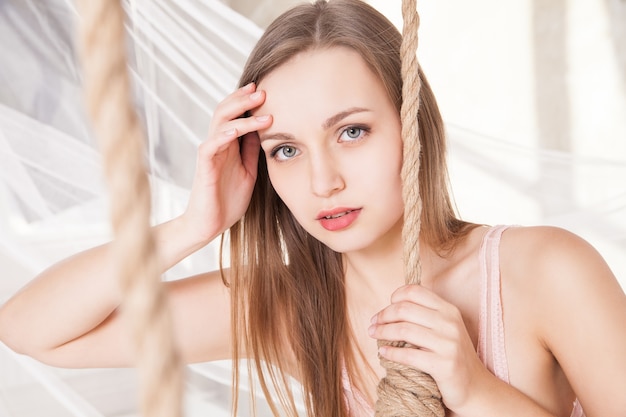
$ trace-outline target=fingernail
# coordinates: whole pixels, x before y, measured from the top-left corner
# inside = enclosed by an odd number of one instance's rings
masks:
[[[372,324],[376,322],[377,318],[377,315],[374,315],[371,319],[370,323]]]
[[[261,97],[261,92],[259,91],[257,91],[255,92],[250,95],[250,99],[252,100],[256,100]]]
[[[249,83],[243,87],[245,91],[249,91],[253,89],[254,83],[255,82],[251,82]]]
[[[387,351],[387,347],[383,346],[378,349],[378,353],[382,356],[384,356],[385,355]]]
[[[264,122],[268,120],[269,119],[269,115],[265,115],[261,116],[256,116],[255,119],[260,122]]]
[[[373,325],[368,328],[368,333],[371,337],[373,335],[376,327],[377,326]]]
[[[224,131],[224,135],[227,136],[232,136],[236,134],[236,129],[232,128],[234,129],[230,129],[226,131]]]

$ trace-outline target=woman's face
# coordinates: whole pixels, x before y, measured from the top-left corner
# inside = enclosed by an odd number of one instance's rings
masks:
[[[388,244],[399,238],[403,209],[400,174],[402,159],[401,124],[395,107],[388,97],[381,82],[367,66],[358,53],[342,47],[302,52],[266,76],[258,85],[258,89],[266,91],[266,101],[253,113],[273,115],[273,123],[269,128],[259,132],[262,150],[266,156],[269,176],[275,190],[297,220],[310,234],[334,250],[344,253]]]

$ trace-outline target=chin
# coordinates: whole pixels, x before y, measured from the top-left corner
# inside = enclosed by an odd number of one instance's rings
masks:
[[[358,225],[339,231],[330,232],[316,225],[310,225],[304,228],[309,234],[329,248],[334,251],[343,254],[362,251],[377,250],[385,251],[391,247],[396,247],[396,243],[401,242],[401,234],[402,224],[401,219],[393,223],[389,224],[377,225],[379,227],[365,227],[365,224]]]
[[[354,236],[346,233],[344,236],[333,236],[326,238],[321,238],[318,236],[312,235],[318,240],[333,251],[343,254],[367,249],[372,244],[369,240]]]

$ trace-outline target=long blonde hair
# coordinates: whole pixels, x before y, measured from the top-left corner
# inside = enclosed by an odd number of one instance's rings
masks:
[[[230,229],[230,272],[227,284],[231,289],[233,357],[235,361],[233,379],[236,407],[239,370],[237,362],[245,351],[258,374],[262,388],[275,415],[283,414],[296,415],[294,400],[289,390],[288,365],[295,366],[295,372],[303,386],[305,403],[309,417],[347,416],[342,383],[342,368],[346,368],[350,374],[354,373],[356,352],[348,318],[341,254],[333,251],[307,233],[298,223],[273,189],[267,171],[265,155],[259,155],[258,176],[249,207],[243,218]],[[300,5],[284,13],[271,24],[260,39],[249,57],[240,80],[240,86],[259,81],[300,52],[339,46],[350,48],[357,52],[383,84],[387,93],[400,112],[402,87],[400,53],[401,36],[393,24],[372,7],[358,0],[333,0]],[[448,190],[444,125],[429,84],[420,69],[421,81],[419,121],[422,150],[419,182],[423,203],[421,236],[423,240],[441,253],[447,252],[466,234],[470,225],[456,218]],[[296,363],[287,363],[287,358],[292,358]]]

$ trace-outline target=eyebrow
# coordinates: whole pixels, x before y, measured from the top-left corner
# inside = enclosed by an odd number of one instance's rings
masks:
[[[333,126],[345,118],[355,113],[365,112],[372,111],[365,108],[358,107],[354,107],[340,112],[330,117],[322,124],[322,129],[326,130]]]
[[[370,112],[371,110],[366,108],[358,107],[354,107],[341,111],[331,116],[321,124],[322,129],[326,130],[340,122],[340,121],[353,114],[357,113],[366,112]],[[293,140],[293,135],[286,133],[272,133],[274,134],[269,134],[260,138],[260,142],[271,139],[289,140]]]

